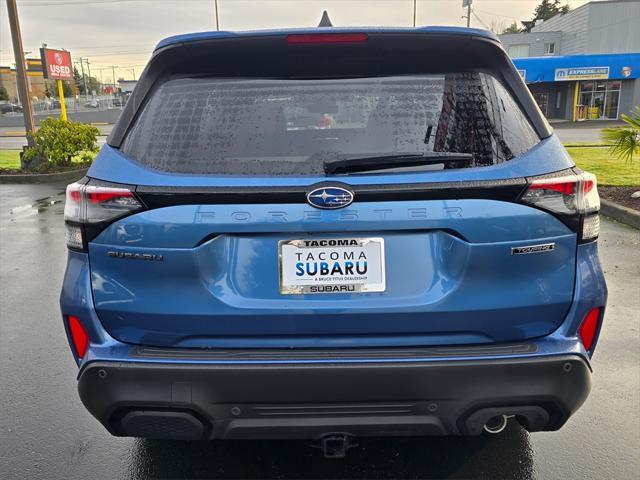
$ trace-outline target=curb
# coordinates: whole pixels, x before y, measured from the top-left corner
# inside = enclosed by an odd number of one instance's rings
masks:
[[[564,144],[562,145],[566,148],[609,148],[613,146],[614,145],[606,144],[574,144],[568,143],[570,144]]]
[[[631,226],[637,229],[640,229],[640,212],[605,199],[601,199],[601,214],[611,218],[617,221]]]
[[[68,182],[72,182],[81,178],[86,175],[88,168],[81,169],[56,173],[40,174],[17,174],[13,175],[5,174],[0,175],[0,184],[18,184],[41,183],[60,182],[64,181]]]

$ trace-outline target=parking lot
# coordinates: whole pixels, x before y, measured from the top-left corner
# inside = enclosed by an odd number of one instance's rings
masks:
[[[0,477],[8,479],[33,478],[96,479],[107,478],[511,478],[637,478],[640,463],[640,232],[604,219],[599,251],[609,285],[609,302],[602,336],[594,360],[594,385],[588,401],[561,431],[530,435],[514,424],[498,436],[471,438],[359,439],[360,446],[350,451],[344,460],[327,460],[306,442],[163,442],[111,437],[84,409],[77,395],[75,380],[76,368],[69,351],[58,310],[58,298],[66,256],[62,213],[64,184],[56,185],[0,185],[0,403]]]
[[[564,144],[597,144],[602,142],[601,135],[601,129],[607,127],[618,126],[620,122],[595,122],[576,124],[565,122],[554,124],[555,132]],[[27,143],[24,134],[24,128],[21,117],[14,117],[6,119],[4,123],[0,122],[0,150],[20,149]],[[81,112],[75,119],[73,112],[70,114],[72,119],[95,124],[100,131],[97,144],[102,145],[113,128],[113,124],[117,119],[121,110],[117,109],[106,112],[93,111]]]

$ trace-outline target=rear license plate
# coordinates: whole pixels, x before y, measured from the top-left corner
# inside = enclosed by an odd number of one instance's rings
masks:
[[[381,292],[385,290],[384,238],[343,238],[341,239],[312,239],[279,241],[279,251],[280,291],[283,294],[348,293],[373,292]]]

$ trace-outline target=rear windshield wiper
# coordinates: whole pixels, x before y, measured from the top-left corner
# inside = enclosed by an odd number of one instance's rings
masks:
[[[474,155],[466,153],[454,153],[440,152],[425,154],[399,153],[382,155],[362,156],[342,156],[335,160],[324,162],[323,167],[326,174],[333,174],[363,172],[367,171],[436,164],[452,162],[471,162]]]

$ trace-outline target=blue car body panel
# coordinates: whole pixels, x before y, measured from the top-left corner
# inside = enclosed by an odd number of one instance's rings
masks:
[[[383,343],[434,344],[478,343],[516,340],[544,335],[556,328],[563,319],[572,299],[575,241],[573,234],[541,239],[557,243],[554,252],[542,259],[529,255],[509,256],[510,248],[528,243],[524,241],[470,244],[445,233],[437,231],[430,233],[385,233],[388,289],[382,293],[302,296],[284,299],[278,290],[277,244],[283,234],[264,234],[250,237],[224,234],[194,249],[154,248],[153,252],[164,256],[163,262],[143,262],[136,266],[136,276],[130,275],[130,265],[107,255],[107,251],[119,251],[112,245],[92,244],[90,248],[95,307],[106,329],[115,337],[128,342],[172,346],[200,346],[243,345],[245,337],[252,337],[251,343],[264,345],[284,347],[298,345],[295,337],[308,336],[319,346],[339,345],[364,346]],[[414,340],[393,340],[398,335],[414,336]],[[501,256],[506,260],[496,265],[494,259]],[[430,255],[415,255],[422,250]],[[371,339],[384,334],[385,339]]]
[[[209,360],[182,358],[178,359],[164,358],[151,358],[141,359],[134,356],[135,345],[119,341],[107,332],[101,320],[96,313],[91,286],[92,281],[88,255],[80,252],[70,252],[60,300],[61,310],[69,315],[75,315],[83,319],[91,339],[87,355],[81,360],[76,358],[77,364],[82,365],[96,361],[165,363],[169,362],[198,364],[207,363],[239,364],[256,363],[264,363],[264,360]],[[548,335],[528,340],[536,346],[534,353],[520,354],[504,354],[503,358],[521,358],[525,356],[556,356],[562,354],[575,354],[590,359],[594,350],[587,352],[578,338],[578,328],[587,312],[595,305],[606,305],[607,289],[602,269],[597,258],[597,244],[591,244],[577,246],[574,299],[560,326]],[[459,354],[454,356],[418,359],[394,358],[376,359],[376,362],[390,363],[405,362],[460,361],[473,358],[480,360],[484,358]],[[311,360],[270,360],[271,363],[352,363],[366,363],[372,360],[364,358],[351,358],[346,354],[344,359]],[[314,338],[299,338],[298,346],[302,348],[319,346]],[[263,342],[250,338],[244,340],[244,346],[249,347],[265,346]],[[410,336],[396,338],[398,345],[415,343],[415,339]]]
[[[213,205],[183,205],[160,208],[131,215],[111,224],[90,245],[95,305],[106,329],[116,338],[127,342],[180,347],[255,346],[288,347],[312,343],[316,346],[429,345],[510,341],[546,335],[558,327],[570,306],[573,295],[576,235],[554,216],[528,206],[493,200],[473,199],[359,203],[357,199],[350,207],[334,211],[320,210],[301,204]],[[278,289],[277,241],[301,238],[335,238],[348,234],[352,236],[384,235],[387,255],[387,291],[379,294],[327,295],[283,298]],[[516,160],[490,167],[406,174],[350,175],[340,179],[347,185],[495,180],[532,176],[573,167],[573,162],[553,135]],[[313,185],[327,177],[244,177],[168,174],[147,169],[106,145],[88,173],[92,177],[141,185],[198,187],[269,186]],[[164,262],[146,262],[136,266],[137,275],[130,275],[130,264],[107,254],[118,251],[149,252],[164,256]],[[509,256],[510,248],[548,242],[556,242],[556,250],[543,256]],[[204,238],[215,235],[213,240],[200,244]]]
[[[567,312],[573,296],[575,235],[557,220],[543,212],[521,205],[485,200],[432,201],[355,204],[345,210],[319,212],[310,221],[304,216],[310,209],[301,205],[252,205],[248,222],[235,205],[188,205],[162,208],[132,215],[110,225],[91,245],[93,294],[98,315],[113,336],[127,342],[171,346],[200,346],[243,345],[249,336],[252,345],[288,347],[299,344],[295,337],[307,336],[318,346],[339,345],[475,343],[516,340],[544,335],[556,328]],[[386,243],[387,290],[382,293],[283,297],[278,290],[278,241],[283,239],[312,238],[338,238],[348,233],[352,236],[383,235]],[[150,252],[165,257],[163,262],[138,262],[135,275],[131,275],[131,264],[108,255],[108,251]],[[556,242],[556,250],[541,257],[528,255],[510,256],[511,248],[533,243]],[[269,211],[285,212],[289,222],[273,221]],[[488,212],[492,212],[490,226],[481,227]],[[197,246],[199,241],[212,233],[217,237]],[[464,240],[441,230],[445,227],[462,236]]]

